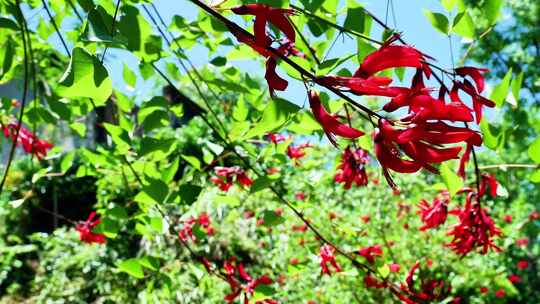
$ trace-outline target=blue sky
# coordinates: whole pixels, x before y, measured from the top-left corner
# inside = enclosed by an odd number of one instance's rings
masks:
[[[403,38],[410,44],[415,46],[427,54],[437,59],[439,65],[445,67],[451,67],[450,51],[448,38],[437,32],[431,25],[423,13],[424,9],[444,13],[443,6],[436,0],[418,0],[412,1],[394,0],[397,30],[403,32]],[[171,20],[174,15],[180,15],[189,20],[194,20],[198,13],[198,8],[187,1],[179,2],[167,0],[155,0],[155,4],[167,23]],[[125,87],[122,78],[122,62],[127,62],[132,68],[136,68],[136,62],[124,53],[117,53],[113,51],[106,64],[116,87]],[[305,103],[305,90],[303,84],[298,81],[289,79],[289,87],[286,92],[281,92],[280,96],[300,105]],[[381,19],[385,20],[387,0],[371,0],[362,2],[365,7]],[[262,77],[264,76],[264,70],[259,63],[236,61],[227,64],[233,64],[245,72]],[[188,54],[197,66],[206,64],[210,59],[208,53],[204,47],[196,47]],[[341,44],[337,44],[329,58],[341,56],[340,50],[345,50],[349,54],[356,49],[356,43],[353,39]],[[146,99],[157,92],[148,87],[149,83],[142,85],[140,81],[137,86],[137,91],[131,92],[140,99]],[[456,37],[453,40],[454,54],[459,54],[460,46],[460,39]],[[380,36],[381,29],[375,22],[372,27],[372,34],[376,37]],[[394,25],[390,14],[387,21],[391,26]],[[280,74],[284,74],[283,70]]]

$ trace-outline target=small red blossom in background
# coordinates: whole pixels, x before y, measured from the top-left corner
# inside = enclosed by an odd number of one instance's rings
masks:
[[[193,229],[196,224],[199,224],[205,230],[208,235],[213,235],[215,231],[213,227],[211,226],[211,222],[210,217],[205,213],[201,213],[197,218],[193,217],[187,220],[183,221],[183,228],[179,232],[179,237],[182,241],[186,242],[190,239],[195,242],[197,239],[193,233]]]
[[[16,123],[9,123],[6,125],[1,124],[1,126],[4,136],[11,139],[13,141],[17,140],[16,146],[21,146],[26,153],[35,155],[38,159],[42,159],[46,156],[48,151],[54,146],[47,141],[39,138],[32,133],[32,132],[21,126],[20,127],[18,137],[17,134],[17,128],[20,126]]]
[[[529,265],[528,261],[524,260],[519,260],[521,261],[518,261],[516,265],[518,269],[522,270],[527,269]]]
[[[489,187],[490,191],[491,192],[489,192],[492,197],[496,197],[497,195],[498,183],[494,174],[482,174],[481,177],[481,181],[480,185],[479,196],[482,197],[486,193],[486,189]]]
[[[375,246],[370,246],[361,248],[358,252],[359,255],[363,257],[372,265],[375,261],[375,257],[377,256],[381,256],[383,253],[382,249],[380,245],[373,245]]]
[[[223,268],[225,270],[227,282],[229,283],[231,289],[231,293],[225,296],[224,300],[228,303],[231,303],[244,291],[244,303],[249,303],[249,298],[253,293],[256,287],[260,285],[271,285],[275,283],[267,275],[263,275],[256,279],[253,279],[245,270],[243,264],[237,262],[233,257],[224,262]],[[261,301],[257,301],[256,303],[277,304],[277,301],[270,299],[266,299]],[[246,283],[241,284],[241,280]]]
[[[451,290],[451,286],[445,283],[444,280],[429,279],[421,276],[421,273],[417,274],[416,273],[420,266],[420,262],[416,262],[410,269],[406,278],[406,284],[401,284],[399,291],[393,288],[389,290],[396,295],[402,302],[409,304],[421,303],[435,301],[440,301],[448,297]],[[415,279],[415,275],[418,277]],[[418,285],[418,279],[420,280]]]
[[[392,263],[388,265],[390,270],[390,272],[396,273],[400,271],[401,267],[399,264],[395,263]]]
[[[537,211],[532,211],[529,215],[529,219],[530,221],[534,221],[540,218],[540,213]]]
[[[344,123],[340,123],[335,115],[328,113],[322,104],[321,100],[318,93],[314,90],[309,90],[308,94],[310,106],[313,114],[318,123],[320,124],[329,140],[334,146],[337,146],[336,136],[352,139],[358,138],[364,134],[363,132],[353,128]]]
[[[465,206],[451,211],[450,214],[454,215],[458,217],[459,222],[453,226],[447,234],[454,238],[446,245],[456,253],[464,256],[473,250],[479,248],[481,253],[485,254],[491,249],[498,251],[502,250],[493,243],[493,238],[501,235],[501,231],[495,225],[493,220],[488,214],[486,209],[482,208],[478,201],[472,202],[476,194],[473,192],[468,193]]]
[[[519,275],[515,274],[512,274],[508,276],[508,279],[511,283],[516,284],[514,283],[519,283],[521,281],[521,277]]]
[[[269,167],[271,168],[267,168],[266,171],[269,175],[273,175],[278,173],[280,172],[280,168],[276,167]]]
[[[510,215],[507,214],[503,216],[503,218],[504,222],[508,223],[512,223],[513,219],[514,218]]]
[[[218,185],[221,190],[227,192],[235,181],[241,186],[250,187],[253,183],[246,173],[243,169],[237,166],[231,167],[215,167],[214,171],[217,176],[213,176],[210,180],[215,184]]]
[[[480,293],[485,294],[489,292],[489,289],[486,287],[480,287]]]
[[[371,219],[369,215],[363,215],[365,216],[361,216],[361,220],[365,223],[368,223],[370,220]]]
[[[448,205],[450,201],[450,197],[447,191],[443,191],[440,196],[436,197],[433,201],[431,205],[425,200],[421,201],[418,206],[420,209],[417,213],[421,215],[421,219],[424,224],[420,229],[422,231],[429,229],[433,229],[445,223],[447,218],[448,212]]]
[[[521,246],[519,247],[524,247],[528,245],[529,243],[529,239],[526,237],[516,240],[516,245]]]
[[[297,192],[296,194],[295,192],[295,199],[301,201],[305,200],[306,196],[305,193],[301,192]]]
[[[276,144],[276,145],[287,140],[287,138],[285,135],[272,133],[268,133],[267,135],[267,139],[274,144]]]
[[[387,287],[387,283],[385,282],[381,282],[375,278],[369,273],[364,276],[364,283],[367,288],[377,288],[375,289],[385,288]]]
[[[344,189],[350,189],[353,183],[358,187],[362,186],[367,185],[368,181],[368,177],[366,173],[365,166],[369,161],[369,156],[367,151],[361,148],[357,149],[351,148],[349,145],[344,151],[341,158],[341,162],[338,166],[338,171],[334,177],[334,181],[338,183],[344,183]]]
[[[335,259],[334,253],[335,249],[329,245],[327,243],[320,247],[320,249],[319,255],[321,270],[321,274],[326,274],[331,275],[331,272],[329,266],[328,268],[328,263],[333,266],[335,272],[341,272],[342,270],[340,266]]]
[[[93,219],[96,217],[97,213],[94,211],[90,213],[90,214],[87,220],[76,225],[75,229],[79,233],[81,241],[90,244],[95,243],[99,244],[103,244],[106,242],[105,235],[98,233],[92,232],[92,229],[98,225],[102,220],[99,218]]]
[[[505,291],[502,289],[500,289],[495,292],[495,296],[498,298],[504,298],[506,295]]]
[[[295,165],[299,165],[299,160],[302,158],[306,156],[305,148],[310,148],[313,146],[309,143],[304,143],[297,146],[292,145],[292,144],[287,147],[287,154],[290,159],[292,159]]]

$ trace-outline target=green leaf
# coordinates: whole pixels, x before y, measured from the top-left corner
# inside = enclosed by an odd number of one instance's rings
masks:
[[[127,132],[127,131],[122,128],[118,126],[107,123],[104,123],[103,125],[111,137],[113,142],[116,146],[116,149],[120,152],[126,152],[130,149],[131,143],[131,141]]]
[[[524,75],[523,71],[522,73],[521,71],[512,81],[511,83],[512,93],[517,105],[518,100],[519,102],[520,95],[520,91],[522,86]]]
[[[369,33],[371,29],[371,22],[372,22],[371,18],[367,15],[362,7],[356,4],[352,5],[354,6],[348,5],[346,18],[344,22],[343,27],[347,29],[353,30],[360,33]]]
[[[435,13],[428,10],[424,10],[424,14],[428,19],[434,28],[440,32],[446,35],[449,33],[449,21],[447,17],[443,14],[439,13]]]
[[[133,258],[126,260],[116,264],[119,271],[124,272],[136,278],[141,279],[144,277],[144,273],[141,265],[139,261],[139,259]]]
[[[0,28],[15,30],[19,30],[19,25],[18,27],[17,23],[10,19],[4,17],[0,17]]]
[[[251,298],[251,299],[254,303],[259,301],[263,301],[263,300],[272,298],[275,293],[275,289],[268,285],[260,284],[254,288],[254,292],[252,297]]]
[[[540,169],[535,170],[532,174],[531,174],[529,178],[531,182],[536,183],[540,183]]]
[[[151,256],[146,256],[138,259],[141,266],[154,271],[158,270],[160,266],[159,259]]]
[[[463,182],[461,178],[452,170],[451,170],[447,164],[448,163],[442,163],[439,169],[440,169],[440,174],[451,196],[454,196],[463,186]]]
[[[377,268],[378,272],[381,276],[383,278],[387,278],[390,273],[390,268],[388,264],[385,264],[380,267]]]
[[[244,137],[246,139],[262,135],[269,132],[276,130],[280,128],[300,110],[300,107],[284,99],[277,98],[271,100],[267,107],[263,111],[261,119],[254,128],[249,131]]]
[[[13,45],[15,43],[10,39],[8,38],[5,43],[0,50],[0,59],[2,60],[2,64],[0,66],[0,80],[9,72],[12,66],[15,53],[15,49]]]
[[[510,68],[503,79],[493,90],[490,96],[490,99],[495,102],[495,103],[497,107],[501,107],[507,96],[509,90],[512,73],[512,69]]]
[[[485,118],[483,118],[480,123],[480,129],[482,133],[484,141],[485,146],[493,150],[495,150],[498,146],[499,141],[499,137],[492,134],[490,129],[490,125],[489,124]]]
[[[65,155],[60,164],[60,171],[65,174],[72,166],[75,153],[74,152],[70,152]]]
[[[281,224],[285,222],[285,220],[282,216],[278,215],[275,211],[271,210],[265,210],[263,214],[264,226],[271,227]]]
[[[194,168],[200,171],[201,171],[201,163],[199,159],[193,156],[185,155],[181,155],[182,158]]]
[[[539,137],[530,145],[528,149],[528,153],[530,157],[535,163],[539,163],[540,165],[540,137]]]
[[[451,12],[455,6],[457,2],[457,0],[441,0],[441,4],[442,4],[446,11]]]
[[[75,47],[72,52],[72,56],[68,67],[61,79],[56,89],[56,93],[60,96],[68,98],[81,97],[85,97],[92,98],[97,106],[103,106],[112,93],[112,82],[109,77],[107,71],[97,58],[81,47]]]
[[[82,123],[78,122],[73,122],[75,123],[69,124],[70,128],[82,138],[84,138],[86,131],[86,125]]]
[[[169,191],[168,186],[162,181],[158,179],[155,179],[147,177],[147,183],[143,188],[143,192],[154,201],[154,202],[159,204],[165,201]]]
[[[474,38],[475,34],[475,30],[474,23],[471,16],[470,15],[467,11],[460,12],[454,19],[452,28],[452,32],[462,37],[468,38],[470,39]]]
[[[124,62],[123,69],[123,76],[124,80],[131,88],[135,88],[137,79],[136,75]]]
[[[247,118],[249,112],[247,103],[246,103],[244,95],[240,95],[237,102],[234,107],[233,109],[232,116],[236,121],[245,121]]]
[[[211,60],[210,63],[216,66],[223,66],[227,63],[227,59],[224,57],[218,56]]]
[[[190,205],[194,203],[198,198],[202,190],[202,187],[194,185],[188,184],[184,184],[179,187],[179,188],[178,192],[181,200],[182,205]]]
[[[486,0],[482,11],[484,16],[486,17],[490,25],[496,23],[500,15],[504,1],[502,0]]]
[[[112,33],[112,23],[113,18],[102,6],[98,5],[89,12],[88,15],[81,38],[82,41],[93,42],[103,42],[107,43],[116,42],[122,42],[118,33]]]
[[[172,163],[171,162],[167,168],[163,169],[162,174],[162,180],[166,183],[171,183],[173,180],[178,170],[180,161],[179,158],[175,158],[175,159]]]
[[[263,176],[258,178],[253,182],[253,183],[250,189],[250,193],[255,193],[269,187],[272,181],[268,176]]]

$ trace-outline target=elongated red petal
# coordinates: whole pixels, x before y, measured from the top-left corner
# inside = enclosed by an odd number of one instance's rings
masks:
[[[455,69],[456,74],[457,74],[462,77],[470,76],[476,84],[476,88],[479,93],[483,92],[485,86],[485,82],[483,74],[484,73],[488,71],[489,70],[484,68],[468,67],[461,67]]]
[[[266,65],[266,70],[265,77],[269,86],[269,89],[272,96],[274,95],[274,90],[283,91],[288,87],[288,82],[284,79],[279,76],[276,72],[277,62],[273,57],[271,57],[267,60]]]
[[[422,168],[422,164],[417,162],[406,160],[401,159],[391,152],[385,144],[380,131],[377,131],[375,137],[375,153],[379,161],[384,168],[387,168],[397,172],[404,173],[413,173],[418,171]]]
[[[284,33],[289,40],[294,43],[295,41],[295,32],[294,28],[286,16],[292,12],[290,10],[276,9],[272,9],[268,16],[268,21],[270,22]]]
[[[270,45],[271,41],[269,37],[267,36],[266,31],[267,18],[268,14],[258,14],[255,19],[254,26],[254,31],[256,44],[261,47],[265,47]]]
[[[308,91],[309,96],[309,100],[312,111],[315,118],[319,123],[327,134],[334,134],[343,137],[352,139],[357,138],[363,135],[364,133],[356,129],[350,127],[345,124],[340,123],[334,116],[328,113],[322,104],[319,96],[317,92],[313,90]],[[333,139],[329,138],[331,141]]]
[[[355,72],[354,76],[359,77],[366,78],[379,72],[389,68],[404,67],[409,67],[422,68],[422,62],[424,58],[423,54],[414,48],[409,46],[395,45],[385,45],[372,53],[365,58],[359,69]]]
[[[410,142],[399,145],[407,155],[412,159],[419,162],[426,163],[438,163],[457,158],[460,151],[461,151],[461,147],[439,148],[435,148],[423,143],[419,142]]]

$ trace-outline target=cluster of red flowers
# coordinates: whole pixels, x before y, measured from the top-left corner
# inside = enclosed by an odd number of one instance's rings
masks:
[[[293,55],[301,57],[305,57],[305,55],[295,48],[295,33],[294,28],[287,16],[295,14],[295,10],[291,9],[274,8],[264,4],[249,4],[233,8],[232,10],[235,14],[242,15],[251,15],[255,16],[254,29],[254,38],[249,37],[234,29],[230,28],[232,34],[241,42],[246,44],[263,56],[267,58],[266,65],[266,72],[265,77],[268,83],[271,95],[274,95],[274,90],[283,91],[288,87],[288,82],[276,73],[277,61],[278,58],[271,53],[268,49],[274,42],[278,42],[280,46],[276,49],[280,54],[286,57]],[[267,23],[271,24],[284,33],[286,37],[280,40],[272,39],[267,33]]]
[[[13,141],[17,140],[17,146],[22,146],[23,150],[27,153],[35,155],[39,159],[44,158],[47,154],[48,150],[50,150],[53,146],[52,144],[44,140],[37,137],[30,131],[20,126],[18,137],[17,136],[17,129],[19,125],[15,123],[9,123],[6,125],[1,125],[3,133],[5,137],[9,137]]]
[[[90,214],[87,220],[76,225],[75,229],[79,233],[81,241],[90,244],[94,243],[103,244],[106,242],[105,235],[93,232],[92,229],[98,225],[101,221],[100,218],[93,219],[96,217],[96,212],[94,211],[90,213]]]
[[[269,141],[276,145],[287,140],[287,138],[285,135],[281,134],[272,133],[268,133],[266,136]]]
[[[450,201],[450,197],[448,191],[443,191],[439,196],[434,199],[431,205],[425,200],[421,201],[418,206],[421,209],[417,212],[421,215],[421,219],[424,224],[420,229],[422,231],[435,228],[445,223],[447,218],[448,212],[448,205]]]
[[[321,270],[321,274],[326,274],[331,275],[331,272],[329,266],[328,268],[328,263],[332,265],[335,271],[336,272],[340,272],[343,270],[342,269],[335,259],[334,253],[335,249],[329,245],[328,244],[324,244],[324,245],[320,247],[319,255]]]
[[[211,177],[210,181],[219,186],[222,191],[228,191],[233,184],[234,181],[243,186],[250,187],[253,182],[247,175],[245,171],[241,168],[237,166],[231,167],[215,167],[214,171],[217,176]]]
[[[253,293],[256,287],[260,285],[271,285],[275,282],[266,275],[263,275],[256,279],[253,279],[245,270],[243,264],[237,262],[235,258],[231,258],[224,262],[224,268],[226,275],[227,282],[229,283],[231,289],[231,293],[225,296],[224,300],[228,303],[232,303],[244,290],[244,302],[245,304],[249,303],[249,298]],[[264,300],[255,302],[255,304],[278,304],[277,301],[270,299],[264,299]],[[245,282],[245,284],[241,284],[239,279]],[[237,274],[238,272],[239,280]]]
[[[211,226],[211,222],[210,218],[207,213],[201,213],[197,218],[193,217],[183,222],[183,228],[179,232],[179,237],[182,241],[186,242],[190,239],[195,242],[197,238],[193,233],[193,229],[196,224],[200,225],[205,231],[208,235],[213,235],[215,231],[213,227]]]
[[[411,269],[410,269],[406,279],[406,284],[402,283],[399,290],[393,288],[389,289],[404,303],[411,304],[425,303],[427,302],[440,301],[448,297],[451,291],[451,286],[442,280],[432,279],[427,279],[416,273],[419,270],[420,262],[416,262]],[[414,279],[415,273],[417,278],[420,277],[420,284],[417,284],[417,280]]]
[[[377,256],[381,256],[383,253],[382,249],[380,245],[373,245],[375,246],[370,246],[361,248],[358,253],[359,255],[363,257],[371,264],[375,263],[375,257]]]
[[[300,159],[306,156],[306,152],[304,151],[307,147],[308,148],[314,147],[309,143],[304,143],[297,146],[292,145],[292,144],[287,147],[287,154],[289,158],[293,160],[294,164],[297,165],[299,164],[299,159]]]
[[[369,161],[369,156],[367,151],[361,148],[355,149],[348,146],[344,151],[342,155],[341,162],[338,167],[338,171],[334,178],[335,182],[344,183],[344,188],[349,190],[354,182],[358,186],[362,186],[367,185],[368,181],[367,172],[366,174],[365,166]]]

